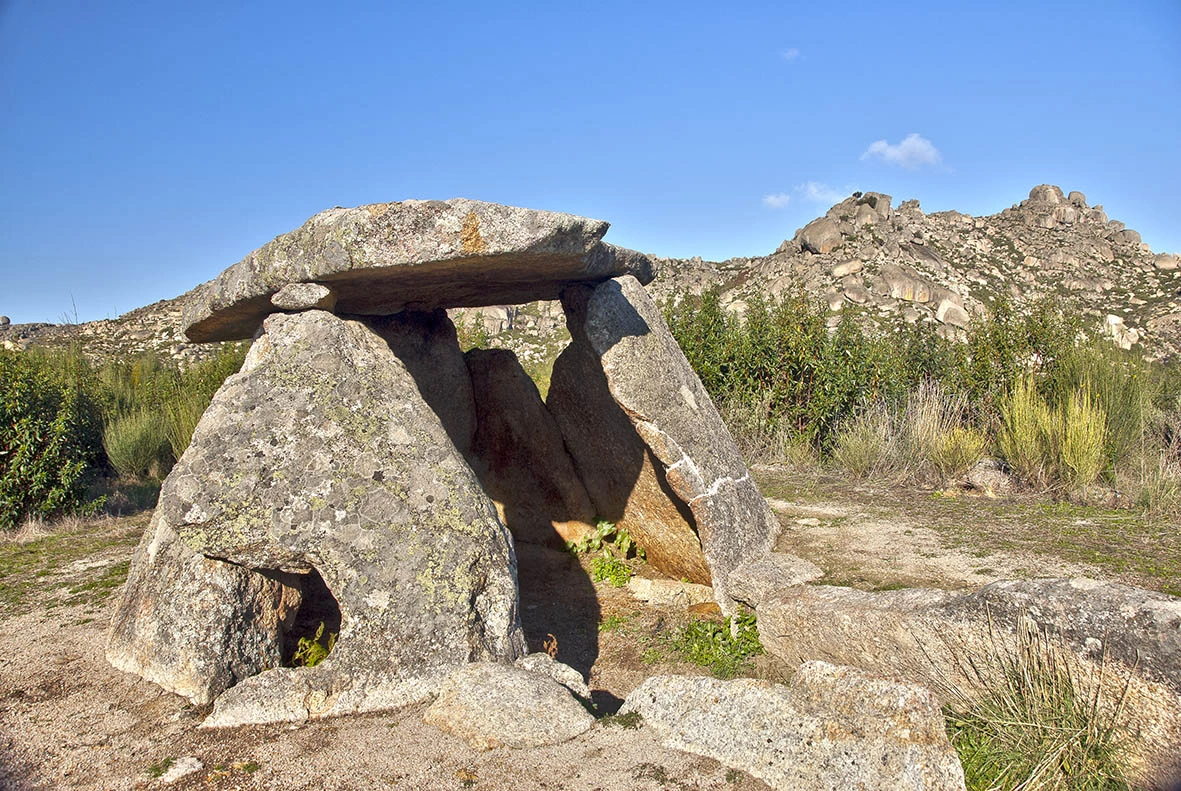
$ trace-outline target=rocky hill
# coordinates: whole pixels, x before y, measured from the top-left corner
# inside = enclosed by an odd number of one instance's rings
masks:
[[[925,214],[915,199],[894,206],[890,195],[857,192],[802,228],[770,255],[713,262],[700,259],[660,259],[661,272],[648,289],[660,301],[717,287],[726,306],[740,313],[754,293],[775,297],[799,287],[828,304],[834,325],[843,310],[867,319],[934,323],[942,335],[955,336],[1005,294],[1019,308],[1045,296],[1069,300],[1121,347],[1142,350],[1147,357],[1167,358],[1181,353],[1181,255],[1153,252],[1136,231],[1108,218],[1101,205],[1089,206],[1082,192],[1065,193],[1057,186],[1039,185],[1022,202],[993,215],[975,217],[953,211]],[[138,309],[115,319],[75,325],[31,324],[0,326],[0,344],[8,348],[79,343],[94,357],[150,351],[188,361],[208,355],[213,345],[189,343],[179,328],[182,296]],[[550,360],[567,337],[562,312],[556,301],[451,311],[465,331],[487,333],[497,345],[514,348],[527,366]]]
[[[1154,254],[1137,232],[1107,217],[1101,206],[1089,206],[1082,192],[1064,193],[1058,186],[1039,185],[1020,203],[993,215],[976,217],[953,211],[925,214],[914,199],[893,208],[891,196],[875,193],[856,193],[801,229],[769,256],[710,262],[694,259],[664,259],[660,277],[649,287],[659,297],[675,298],[678,293],[718,288],[725,304],[740,312],[752,294],[779,295],[799,286],[826,302],[833,313],[851,310],[872,318],[900,315],[907,321],[938,324],[941,334],[954,335],[1006,294],[1018,309],[1041,297],[1053,297],[1076,305],[1122,348],[1141,348],[1148,357],[1167,357],[1181,352],[1181,256],[1167,253]]]

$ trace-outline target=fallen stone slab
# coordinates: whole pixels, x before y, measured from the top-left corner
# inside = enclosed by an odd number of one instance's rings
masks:
[[[541,747],[568,741],[587,731],[595,720],[564,686],[543,673],[533,673],[521,667],[489,663],[478,663],[459,668],[445,683],[437,699],[424,713],[423,721],[464,740],[474,749],[485,750],[501,747],[518,748]]]
[[[856,669],[811,661],[800,666],[789,687],[749,678],[726,681],[703,677],[659,676],[647,679],[627,697],[620,713],[639,712],[645,727],[655,729],[664,746],[709,757],[767,782],[773,788],[794,791],[840,791],[881,789],[927,791],[965,789],[964,775],[958,757],[949,743],[938,701],[926,688],[870,675]]]
[[[571,693],[584,700],[590,700],[591,694],[590,690],[580,673],[573,668],[556,660],[548,654],[543,652],[536,652],[525,656],[518,659],[515,664],[519,667],[532,673],[547,676],[566,687]]]
[[[411,674],[399,673],[377,666],[357,672],[341,672],[330,657],[313,668],[273,668],[246,679],[218,696],[209,715],[201,724],[201,728],[221,728],[284,722],[295,723],[344,715],[395,709],[424,702],[438,694],[454,667],[429,669]]]
[[[556,298],[563,287],[573,282],[594,282],[629,273],[646,283],[654,276],[653,264],[647,256],[601,242],[609,223],[562,213],[533,210],[459,198],[445,201],[416,200],[331,209],[313,216],[302,227],[275,238],[188,295],[181,323],[191,341],[202,342],[250,338],[273,308],[270,298],[289,284],[315,282],[332,290],[337,314],[391,315],[408,307],[419,310],[521,303]]]
[[[712,587],[691,583],[686,583],[675,580],[656,579],[634,576],[628,580],[626,588],[631,595],[638,600],[659,608],[686,608],[714,600],[714,593]]]
[[[768,556],[737,567],[730,574],[730,595],[737,601],[757,609],[761,602],[774,593],[813,581],[825,575],[823,570],[809,561],[790,554],[775,552]]]

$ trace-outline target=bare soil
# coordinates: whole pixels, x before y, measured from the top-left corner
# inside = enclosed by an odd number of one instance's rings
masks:
[[[575,741],[543,749],[477,751],[421,721],[422,707],[310,723],[207,730],[197,728],[206,711],[133,676],[112,669],[102,656],[109,611],[150,513],[58,526],[50,534],[0,541],[0,782],[0,789],[78,788],[282,789],[740,789],[766,789],[761,782],[713,761],[662,748],[647,729],[626,729],[607,717]],[[1003,577],[1085,575],[1167,590],[1181,577],[1178,528],[1145,523],[1127,512],[1047,505],[1035,500],[992,500],[871,485],[779,468],[757,468],[756,475],[786,529],[777,549],[808,557],[827,571],[820,583],[875,589],[917,585],[969,589]],[[704,669],[681,661],[668,643],[679,627],[698,615],[651,607],[605,582],[592,583],[588,558],[522,544],[518,547],[523,625],[532,651],[556,645],[557,657],[587,676],[597,716],[610,715],[644,678],[661,673],[706,673]],[[167,786],[159,776],[173,763],[189,756],[200,760],[202,768]],[[763,657],[747,669],[749,674],[782,679],[786,669]]]

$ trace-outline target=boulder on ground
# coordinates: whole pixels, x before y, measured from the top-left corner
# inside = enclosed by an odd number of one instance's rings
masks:
[[[443,201],[415,200],[327,210],[310,218],[302,227],[276,238],[191,293],[185,305],[182,324],[190,340],[201,342],[250,338],[272,308],[271,297],[286,285],[314,281],[330,288],[337,296],[336,311],[343,314],[391,315],[408,307],[419,310],[521,303],[556,298],[561,288],[571,282],[591,282],[629,273],[648,283],[653,277],[652,263],[646,256],[601,242],[608,223],[566,214],[518,208],[465,199]]]
[[[343,320],[323,311],[271,315],[240,372],[222,385],[193,435],[193,441],[163,486],[158,511],[192,551],[267,573],[317,571],[327,587],[316,604],[339,611],[340,633],[329,656],[314,669],[267,671],[282,676],[315,675],[311,686],[336,700],[322,710],[344,714],[350,701],[373,702],[365,683],[387,687],[466,662],[515,659],[525,648],[517,611],[516,564],[510,536],[435,412],[424,402],[417,382],[386,341],[400,331],[394,319],[381,322],[381,335],[360,322]],[[182,625],[151,609],[137,616],[162,623],[177,641],[189,634]],[[238,605],[229,596],[221,605],[232,610]],[[134,581],[124,595],[137,597]]]
[[[628,696],[620,713],[640,712],[645,727],[653,728],[667,747],[707,756],[766,781],[772,788],[794,791],[839,791],[880,789],[961,791],[965,786],[961,764],[948,739],[938,701],[923,687],[876,677],[854,669],[815,661],[801,665],[789,687],[751,679],[724,681],[704,677],[660,676],[649,678]]]
[[[477,427],[471,457],[473,469],[515,540],[563,548],[567,541],[577,541],[594,528],[596,511],[565,447],[560,429],[539,395],[538,390],[512,351],[501,349],[473,349],[465,355],[474,395]]]
[[[1178,661],[1181,638],[1181,599],[1112,583],[1076,579],[997,582],[969,594],[927,589],[870,592],[831,586],[799,586],[768,595],[758,605],[758,633],[766,652],[789,664],[818,659],[923,683],[950,699],[975,686],[978,672],[997,672],[1018,654],[1018,635],[1041,632],[1053,643],[1063,645],[1078,662],[1077,679],[1105,678],[1113,701],[1125,695],[1125,711],[1136,712],[1140,738],[1129,745],[1141,779],[1160,778],[1159,771],[1177,772],[1181,780],[1181,765],[1171,764],[1175,745],[1181,742],[1181,666]]]
[[[465,740],[473,749],[486,750],[498,747],[521,748],[549,746],[573,739],[590,728],[595,720],[564,686],[543,673],[533,673],[521,667],[490,663],[478,663],[465,666],[455,671],[443,686],[438,697],[423,715],[423,721]]]
[[[842,238],[838,224],[828,217],[821,217],[807,224],[799,233],[797,237],[803,249],[814,254],[825,254],[831,252],[841,244]]]

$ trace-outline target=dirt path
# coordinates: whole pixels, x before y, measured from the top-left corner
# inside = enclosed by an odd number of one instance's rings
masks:
[[[819,583],[851,586],[871,590],[911,587],[971,589],[1002,579],[1044,577],[1088,576],[1181,595],[1181,530],[1177,525],[1143,519],[1133,511],[1079,506],[1030,497],[991,498],[955,490],[934,492],[844,479],[821,472],[757,466],[755,476],[785,529],[775,549],[803,556],[827,571]]]

